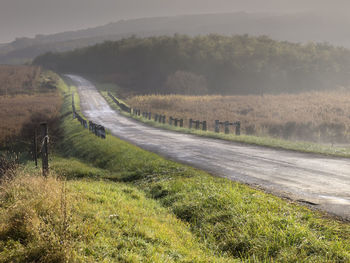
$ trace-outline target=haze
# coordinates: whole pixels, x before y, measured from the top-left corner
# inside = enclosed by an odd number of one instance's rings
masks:
[[[347,10],[350,6],[350,2],[343,0],[330,1],[324,0],[311,0],[307,1],[295,0],[268,0],[264,1],[258,0],[179,0],[175,1],[167,0],[149,0],[145,1],[139,0],[54,0],[0,0],[0,41],[2,43],[11,41],[18,37],[31,37],[37,34],[50,34],[69,30],[73,30],[97,26],[122,19],[126,19],[143,17],[162,16],[185,14],[212,13],[241,11],[254,12],[276,12],[280,13],[291,12],[313,12],[333,14],[337,15],[342,10]]]

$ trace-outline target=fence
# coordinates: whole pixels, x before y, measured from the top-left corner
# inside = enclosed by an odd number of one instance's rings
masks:
[[[152,115],[151,112],[143,112],[142,115],[143,117],[149,120],[151,120]]]
[[[178,126],[183,127],[183,119],[174,118],[170,116],[169,119],[169,125],[173,125],[177,127]]]
[[[125,111],[129,113],[131,113],[131,108],[125,104],[116,99],[109,91],[108,94],[108,95],[117,105],[118,106],[122,109],[121,110]]]
[[[155,122],[158,122],[164,124],[166,123],[166,117],[165,115],[161,115],[155,114],[154,119]]]
[[[241,133],[241,124],[239,121],[230,123],[229,121],[221,122],[217,119],[214,124],[215,132],[220,133],[220,127],[224,127],[225,134],[230,134],[230,126],[235,126],[235,134],[239,136]],[[136,116],[141,116],[146,119],[151,120],[152,118],[152,113],[144,111],[141,115],[141,109],[132,109],[124,104],[120,103],[115,97],[108,92],[108,94],[112,99],[122,110],[132,114]],[[193,127],[198,130],[201,128],[203,131],[207,131],[208,129],[207,121],[192,120],[192,117],[189,121],[189,129],[192,129]],[[174,118],[170,115],[168,122],[169,125],[172,125],[182,127],[185,125],[183,119]],[[166,115],[154,114],[154,121],[164,124],[166,123]]]
[[[218,121],[220,120],[215,120],[215,132],[219,133],[220,131],[220,126],[223,126],[225,134],[229,134],[230,130],[229,129],[230,126],[235,126],[235,133],[236,135],[240,135],[241,124],[242,123],[238,122],[231,123],[227,121],[223,122]]]
[[[141,114],[141,110],[137,109],[132,109],[132,114],[138,116],[142,115]]]
[[[104,139],[106,138],[106,133],[105,128],[101,125],[96,124],[91,121],[89,121],[89,130],[95,134],[96,136],[101,138]]]
[[[202,125],[202,129],[203,131],[207,131],[207,123],[206,121],[202,121],[202,122],[198,120],[194,121],[193,119],[189,119],[189,129],[192,129],[194,123],[195,125],[195,129],[198,129],[196,130],[200,129],[200,125]]]
[[[96,124],[91,121],[89,121],[89,125],[88,126],[88,122],[76,112],[75,104],[74,99],[74,93],[72,93],[72,105],[73,119],[77,119],[85,129],[90,129],[88,130],[92,132],[98,137],[104,139],[106,139],[106,131],[104,127],[104,126]]]

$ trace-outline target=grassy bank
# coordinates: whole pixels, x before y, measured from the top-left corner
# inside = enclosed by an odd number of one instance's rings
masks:
[[[88,162],[94,166],[108,170],[102,177],[116,182],[124,182],[136,187],[148,197],[153,199],[173,213],[176,217],[189,224],[192,233],[205,243],[207,248],[230,257],[246,261],[305,262],[346,262],[350,260],[350,228],[348,224],[328,219],[324,219],[321,213],[311,211],[306,208],[251,188],[225,179],[215,178],[204,172],[166,160],[152,153],[147,152],[111,136],[104,140],[97,139],[87,131],[82,129],[78,123],[66,118],[63,123],[65,133],[63,147],[66,157],[71,156]]]
[[[132,186],[121,183],[93,180],[77,180],[63,181],[54,176],[47,178],[43,178],[35,171],[27,168],[23,170],[19,169],[15,179],[3,181],[1,185],[0,200],[0,262],[180,262],[233,262],[231,260],[214,256],[212,252],[199,242],[191,232],[187,224],[178,219],[155,201],[145,197],[144,193]],[[84,163],[62,159],[58,162],[64,162],[66,173],[71,174],[78,165],[80,170],[88,169]],[[99,175],[98,168],[91,172]]]
[[[134,116],[123,112],[124,116],[131,117],[148,125],[155,127],[194,135],[226,140],[242,143],[274,148],[296,151],[310,153],[320,154],[339,157],[343,157],[350,158],[350,147],[340,147],[309,142],[299,141],[293,141],[263,136],[242,135],[238,136],[231,134],[216,133],[211,131],[204,131],[192,129],[184,128],[177,127],[166,124],[161,124],[154,121],[143,118],[144,117]],[[119,108],[104,91],[100,92],[112,108],[116,110],[120,110]]]

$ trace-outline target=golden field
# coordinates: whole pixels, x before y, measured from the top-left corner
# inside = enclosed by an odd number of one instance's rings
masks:
[[[39,90],[40,86],[39,84],[40,80],[41,70],[39,67],[29,66],[14,66],[0,65],[0,95],[6,95],[27,94],[31,94]]]
[[[350,91],[343,89],[330,92],[312,92],[297,94],[265,95],[263,96],[252,95],[244,96],[205,96],[159,95],[137,96],[127,99],[127,102],[131,107],[154,113],[166,115],[168,117],[183,118],[185,127],[189,126],[187,121],[191,118],[195,120],[207,121],[209,130],[214,131],[214,120],[235,122],[240,120],[243,134],[263,136],[270,136],[293,140],[301,140],[318,142],[337,143],[348,143],[350,136]]]
[[[61,99],[58,93],[50,88],[45,88],[45,81],[40,68],[27,66],[0,66],[0,143],[2,144],[21,135],[23,137],[29,135],[28,132],[32,133],[31,129],[41,121],[48,121],[49,123],[58,117],[61,103]]]
[[[0,142],[16,137],[20,135],[25,125],[33,126],[33,122],[38,122],[55,118],[59,116],[59,111],[61,103],[57,93],[45,93],[47,94],[27,95],[19,95],[12,97],[8,97],[0,96]]]

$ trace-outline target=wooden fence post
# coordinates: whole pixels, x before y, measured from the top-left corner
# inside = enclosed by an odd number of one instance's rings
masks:
[[[200,123],[198,119],[195,123],[195,129],[197,129],[198,131]]]
[[[236,134],[238,137],[241,133],[241,124],[238,120],[238,122],[236,122]]]
[[[150,111],[148,114],[148,119],[151,120],[151,117],[152,115]]]
[[[225,134],[229,134],[229,122],[227,121],[226,120],[224,124],[225,130]]]
[[[163,118],[162,123],[165,124],[166,120],[166,115],[163,115]]]
[[[158,122],[158,114],[155,114],[154,117],[154,121],[157,122]]]
[[[192,119],[193,118],[189,119],[189,129],[192,129]]]
[[[215,120],[215,132],[218,133],[220,132],[219,121],[220,120]]]
[[[41,128],[43,137],[42,148],[41,147],[42,156],[42,168],[43,176],[47,177],[47,176],[49,172],[48,159],[48,128],[47,123],[42,123],[40,124]]]
[[[38,165],[37,158],[37,131],[35,128],[34,132],[33,143],[33,157],[35,164],[36,169]]]
[[[169,125],[173,125],[172,124],[173,119],[170,115],[169,120]]]
[[[183,127],[183,119],[180,119],[180,127]]]
[[[204,120],[202,125],[203,125],[202,129],[203,131],[207,131],[207,122],[205,121]]]

